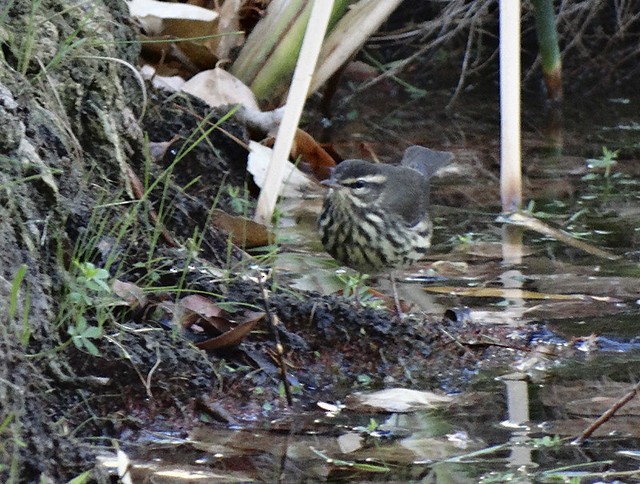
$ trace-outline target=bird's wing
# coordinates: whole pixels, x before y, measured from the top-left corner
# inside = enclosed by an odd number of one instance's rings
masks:
[[[399,216],[407,226],[412,227],[424,219],[427,215],[429,204],[429,180],[426,178],[403,166],[393,166],[389,165],[389,168],[395,171],[394,177],[395,181],[394,185],[396,193],[390,192],[386,193],[385,206],[389,207],[389,213]]]

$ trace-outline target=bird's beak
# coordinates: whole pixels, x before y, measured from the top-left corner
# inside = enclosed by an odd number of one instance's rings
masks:
[[[329,174],[329,178],[325,179],[319,183],[330,188],[336,189],[340,186],[337,182],[334,175],[335,169],[335,167],[331,167],[330,170]]]
[[[321,181],[320,184],[321,184],[330,188],[336,189],[340,186],[335,179],[335,178],[332,177]]]

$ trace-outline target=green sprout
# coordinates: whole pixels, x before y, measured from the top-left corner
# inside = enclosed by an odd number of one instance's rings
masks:
[[[589,171],[591,172],[583,177],[584,180],[592,180],[598,178],[597,174],[593,173],[594,170],[599,170],[604,169],[604,178],[607,179],[610,177],[612,167],[616,165],[619,154],[619,150],[612,151],[605,146],[602,147],[602,156],[599,158],[586,159]]]
[[[89,326],[84,316],[79,316],[75,324],[68,327],[67,332],[71,337],[73,343],[80,350],[85,349],[94,356],[99,356],[99,350],[90,339],[96,339],[102,337],[102,332],[100,328],[95,326]]]

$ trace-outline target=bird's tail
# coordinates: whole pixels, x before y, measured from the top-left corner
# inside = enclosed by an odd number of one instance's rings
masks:
[[[414,169],[423,174],[428,179],[432,177],[438,170],[452,161],[454,157],[453,153],[449,152],[436,151],[422,146],[415,145],[406,149],[401,161],[401,165]]]

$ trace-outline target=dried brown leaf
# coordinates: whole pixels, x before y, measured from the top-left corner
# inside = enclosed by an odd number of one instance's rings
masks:
[[[300,158],[306,167],[313,173],[315,177],[321,180],[327,179],[330,175],[330,169],[336,166],[336,162],[326,150],[320,146],[316,140],[309,134],[298,128],[295,137],[291,152],[291,156],[294,160]]]
[[[145,306],[147,302],[147,298],[142,289],[138,286],[132,283],[120,281],[116,279],[112,285],[112,289],[115,294],[121,298],[132,308],[136,308]]]
[[[253,317],[241,323],[237,326],[221,335],[196,344],[197,347],[204,350],[212,350],[239,345],[244,339],[253,329],[262,317],[265,317],[263,312],[260,317]]]
[[[275,235],[267,229],[267,227],[252,220],[239,216],[233,216],[221,210],[215,209],[211,218],[212,224],[216,227],[225,231],[230,235],[233,243],[241,247],[250,248],[268,245],[275,241]]]
[[[181,321],[181,327],[185,328],[191,328],[197,324],[203,332],[208,333],[213,330],[224,333],[232,327],[227,313],[218,306],[214,301],[207,297],[200,295],[191,295],[183,298],[178,303],[180,308],[184,309]]]

